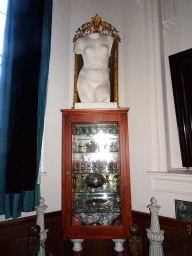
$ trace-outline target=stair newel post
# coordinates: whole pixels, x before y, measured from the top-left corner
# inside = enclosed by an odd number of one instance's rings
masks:
[[[37,256],[40,248],[40,234],[39,236],[40,231],[40,227],[37,225],[35,225],[30,228],[30,234],[28,248],[28,252],[29,256]]]
[[[132,224],[129,229],[130,233],[129,244],[129,248],[131,255],[136,256],[138,256],[142,254],[142,243],[141,238],[139,234],[139,228],[137,224]]]

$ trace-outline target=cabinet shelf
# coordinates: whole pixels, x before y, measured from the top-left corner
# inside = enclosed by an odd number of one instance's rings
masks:
[[[107,173],[112,174],[119,174],[119,169],[114,169],[116,170],[110,169],[106,169],[105,171],[105,169],[101,170],[96,170],[96,172],[100,174],[101,173],[102,174],[104,170],[105,172],[103,173],[106,173],[106,170],[107,170]],[[87,173],[85,170],[79,171],[74,170],[73,175],[87,175],[91,173],[92,172],[87,171]]]
[[[73,154],[77,154],[84,155],[94,154],[103,153],[103,151],[91,152],[80,152],[76,151],[78,152],[73,152]],[[107,154],[119,153],[119,151],[108,151]]]
[[[74,213],[78,213],[91,214],[110,214],[108,213],[118,214],[121,212],[119,211],[115,211],[111,210],[107,211],[98,211],[98,212],[94,210],[92,211],[86,211],[88,212],[82,211],[74,211]]]
[[[93,194],[103,195],[103,194],[108,195],[112,195],[113,196],[117,194],[117,192],[96,192]],[[73,190],[73,194],[92,194],[94,193],[92,192],[74,192]]]
[[[81,135],[83,136],[79,135],[73,135],[73,137],[77,140],[86,140],[84,141],[89,140],[94,140],[96,138],[95,135],[88,135],[90,136]],[[118,134],[103,134],[105,135],[107,139],[111,140],[114,139],[118,139]]]

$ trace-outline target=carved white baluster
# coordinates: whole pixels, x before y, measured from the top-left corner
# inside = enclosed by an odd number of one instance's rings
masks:
[[[37,217],[36,224],[40,226],[40,241],[42,246],[40,246],[40,250],[38,254],[38,256],[45,256],[45,242],[47,237],[47,233],[49,230],[44,228],[44,213],[46,209],[47,207],[48,209],[48,206],[44,204],[45,200],[45,199],[41,197],[39,201],[40,202],[39,206],[36,207]]]
[[[153,197],[151,200],[151,204],[147,206],[149,209],[151,213],[151,221],[150,228],[148,229],[146,229],[148,238],[150,242],[149,251],[149,256],[164,256],[162,243],[164,239],[164,231],[162,230],[160,230],[159,220],[158,218],[158,214],[160,206],[159,206],[156,204],[157,200]]]
[[[71,240],[73,243],[73,250],[76,252],[80,252],[81,251],[83,247],[82,246],[82,241],[83,243],[84,239],[71,239]]]
[[[115,244],[114,250],[118,252],[122,252],[124,249],[123,244],[125,241],[125,239],[112,239],[112,240]]]

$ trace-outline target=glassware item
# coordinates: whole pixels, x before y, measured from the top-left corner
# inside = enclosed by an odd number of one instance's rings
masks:
[[[113,127],[113,134],[117,134],[118,132],[118,128],[117,124],[114,124]]]
[[[117,170],[118,162],[119,161],[113,160],[112,163],[112,167],[113,171],[116,171]]]
[[[73,215],[72,218],[72,226],[81,226],[82,222],[82,216],[79,214],[77,213]]]
[[[93,153],[97,151],[98,149],[98,144],[94,141],[92,140],[86,144],[86,152]]]
[[[88,135],[92,132],[91,131],[89,126],[86,126],[84,130],[85,130],[85,134]]]
[[[74,174],[72,174],[72,186],[73,192],[76,192],[77,184],[77,176]]]
[[[79,128],[79,134],[82,135],[84,134],[84,127],[82,126],[77,127]]]
[[[83,153],[83,143],[81,141],[78,145],[78,153]]]
[[[113,134],[113,125],[109,125],[109,129],[108,127],[109,131],[109,134]]]
[[[84,170],[85,172],[86,166],[86,161],[84,160],[82,160],[80,164],[82,166],[80,167],[81,169],[82,172]]]
[[[94,135],[98,133],[98,128],[96,126],[93,126],[90,128],[90,132]]]
[[[76,162],[76,171],[79,172],[81,168],[81,163],[78,159]]]
[[[110,185],[109,178],[110,174],[109,173],[105,173],[104,175],[105,179],[105,183],[107,186]]]
[[[96,163],[96,169],[100,170],[104,170],[105,169],[107,165],[107,161],[105,160],[97,160]]]
[[[113,141],[112,143],[111,141],[110,148],[110,152],[116,152],[116,148]]]
[[[92,170],[95,171],[96,171],[97,167],[96,166],[96,161],[92,161]]]
[[[84,192],[86,185],[85,180],[86,174],[81,174],[81,191]]]
[[[72,162],[72,171],[73,173],[76,172],[76,161],[74,159]]]
[[[116,141],[115,142],[114,144],[116,152],[120,151],[119,150],[119,141],[118,140]]]
[[[86,165],[86,169],[88,173],[91,169],[92,167],[92,162],[89,160],[88,160]]]

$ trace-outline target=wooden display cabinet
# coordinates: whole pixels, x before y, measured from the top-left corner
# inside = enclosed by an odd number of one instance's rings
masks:
[[[72,109],[62,110],[62,223],[64,239],[124,239],[129,238],[129,228],[132,222],[131,209],[130,167],[129,158],[128,131],[128,120],[127,116],[128,108],[119,108],[115,109],[94,109],[88,110]]]

